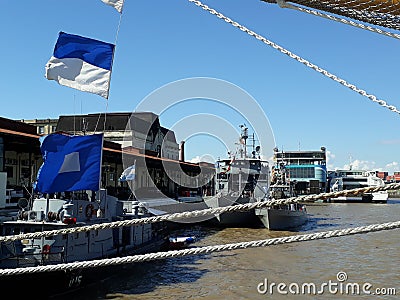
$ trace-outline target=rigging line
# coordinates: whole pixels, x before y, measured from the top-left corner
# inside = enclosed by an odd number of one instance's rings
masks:
[[[112,70],[113,66],[115,51],[116,47],[122,19],[122,13],[118,14],[120,15],[119,19],[116,33],[115,37],[113,54],[112,54],[111,73],[112,75]],[[106,101],[106,107],[104,115],[103,130],[104,132],[106,128],[106,121],[108,110],[108,97],[107,95]],[[101,114],[100,112],[98,118],[94,131],[96,132],[100,120]],[[108,96],[109,94],[110,87],[111,81],[111,75],[110,77],[110,81],[109,81],[107,94]]]
[[[115,36],[114,49],[112,57],[111,73],[112,73],[113,65],[114,61],[115,51],[117,45],[118,37],[122,20],[122,13],[121,11],[120,15],[117,28],[116,34]],[[106,103],[106,107],[105,114],[104,118],[103,131],[105,131],[107,114],[108,112],[108,98],[107,96]],[[108,93],[110,89],[111,80],[111,76],[108,88]]]
[[[99,113],[97,120],[96,125],[94,129],[94,134],[97,130],[97,129],[100,119],[102,113]],[[108,102],[108,99],[105,100]]]
[[[282,8],[289,8],[295,10],[296,10],[310,14],[328,19],[332,21],[336,21],[344,24],[349,25],[366,30],[367,30],[384,35],[394,38],[400,39],[400,35],[369,26],[361,23],[357,23],[351,20],[347,20],[342,18],[335,17],[335,16],[319,12],[315,10],[308,9],[295,5],[290,4],[283,0],[276,0],[277,4]]]
[[[374,102],[400,115],[400,111],[393,105],[390,105],[385,101],[381,99],[377,99],[376,95],[369,94],[365,91],[329,72],[306,60],[273,42],[258,34],[244,26],[220,13],[204,4],[200,1],[196,0],[188,0],[211,14],[216,16],[221,19],[251,36],[270,46],[293,59],[294,59],[312,69],[343,85],[365,97]]]
[[[114,42],[115,46],[117,44],[118,36],[120,29],[120,27],[122,19],[122,13],[120,13],[119,23],[118,23],[116,35],[115,40],[115,44]]]
[[[76,101],[75,92],[73,96],[74,102],[74,110],[73,125],[73,133],[75,136],[76,132],[76,113],[75,109]]]
[[[106,129],[106,121],[108,109],[108,105],[109,103],[107,98],[106,101],[106,107],[104,117],[103,131],[107,130]]]

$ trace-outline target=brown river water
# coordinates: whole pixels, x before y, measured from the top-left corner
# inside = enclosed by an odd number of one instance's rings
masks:
[[[400,299],[400,230],[396,229],[371,233],[264,247],[221,252],[198,256],[193,256],[155,261],[132,265],[110,278],[66,296],[69,299],[228,299]],[[310,218],[308,223],[296,232],[280,231],[271,231],[261,228],[228,228],[224,229],[196,226],[179,230],[176,234],[183,235],[195,235],[198,239],[193,246],[204,246],[257,240],[323,231],[340,229],[378,223],[400,221],[400,199],[390,199],[387,204],[366,204],[318,203],[306,205]]]

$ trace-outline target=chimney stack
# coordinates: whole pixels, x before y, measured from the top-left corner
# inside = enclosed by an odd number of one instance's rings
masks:
[[[185,141],[181,141],[180,143],[179,156],[179,161],[183,162],[185,161],[184,152],[184,147]]]

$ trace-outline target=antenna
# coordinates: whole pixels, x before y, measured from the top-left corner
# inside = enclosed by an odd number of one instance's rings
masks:
[[[352,156],[353,155],[349,154],[349,169],[352,170]]]
[[[247,148],[248,130],[248,129],[245,124],[239,126],[242,130],[240,138],[240,144],[242,144],[245,146],[240,148],[244,148],[244,153],[244,157],[247,157],[247,152],[246,154],[247,149],[245,148]],[[243,149],[241,149],[241,151],[243,154]],[[242,154],[241,154],[242,158],[243,156]]]
[[[86,118],[83,118],[82,121],[82,131],[85,136],[88,128],[88,121],[87,123]]]

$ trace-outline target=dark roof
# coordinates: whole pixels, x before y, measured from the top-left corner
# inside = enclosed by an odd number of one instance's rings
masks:
[[[37,130],[36,126],[24,123],[20,121],[13,120],[0,117],[0,128],[3,129],[10,130],[22,133],[37,135]]]
[[[167,140],[176,143],[175,133],[165,128],[160,126],[159,119],[157,115],[151,112],[120,112],[118,113],[106,113],[108,114],[101,113],[82,115],[76,115],[60,116],[57,125],[56,131],[69,132],[82,132],[84,128],[84,124],[83,121],[85,120],[86,131],[92,132],[97,131],[122,131],[126,130],[128,124],[130,124],[130,128],[138,132],[148,135],[151,130],[154,134],[159,129],[164,134]]]
[[[147,122],[152,124],[157,121],[158,123],[158,115],[155,114],[151,112],[136,112],[132,113],[134,116]]]
[[[140,118],[137,118],[135,113],[127,112],[123,112],[121,113],[107,113],[106,115],[103,113],[90,114],[86,115],[78,115],[60,116],[57,126],[57,131],[64,131],[68,132],[79,131],[83,131],[84,127],[84,119],[85,121],[86,131],[113,131],[115,130],[124,131],[126,128],[130,120],[131,127],[135,130],[146,134],[149,131],[150,125],[149,123]]]
[[[161,132],[163,133],[165,137],[164,139],[172,142],[176,143],[176,139],[174,131],[172,131],[166,128],[162,127],[160,127]]]

